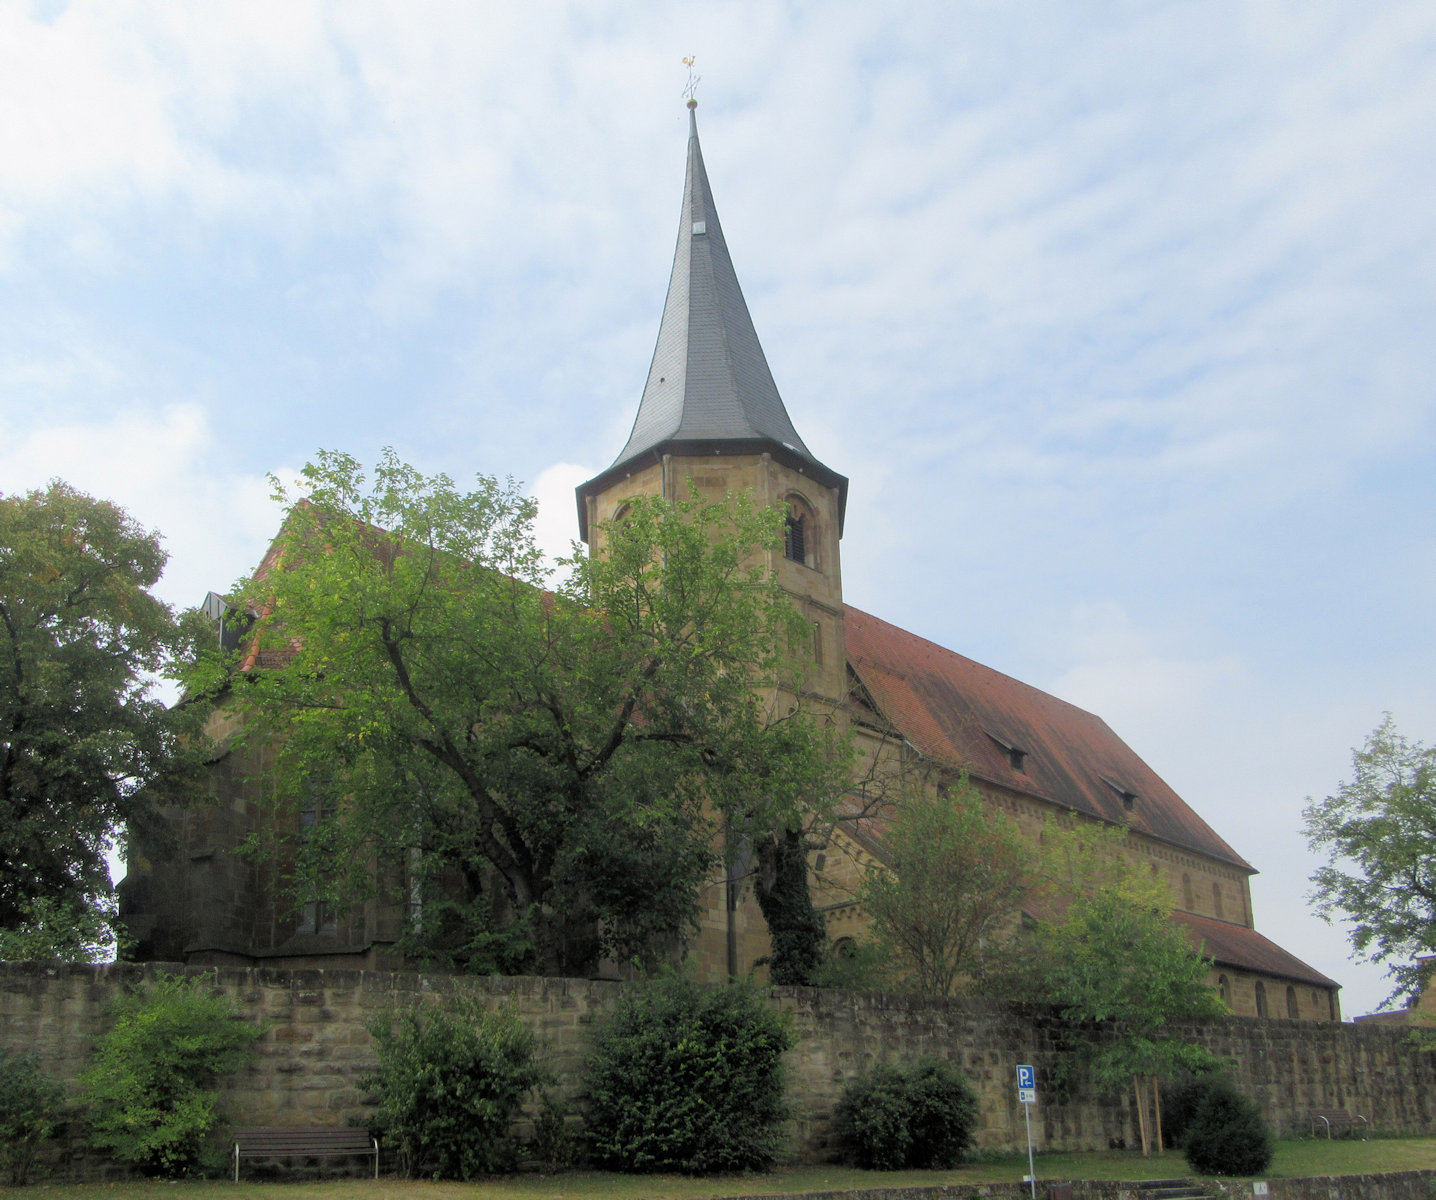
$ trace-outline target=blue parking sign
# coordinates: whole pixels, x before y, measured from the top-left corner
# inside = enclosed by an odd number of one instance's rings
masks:
[[[1018,1094],[1019,1103],[1026,1104],[1036,1103],[1035,1072],[1031,1065],[1018,1065],[1017,1070]]]
[[[1036,1103],[1035,1071],[1032,1065],[1017,1065],[1018,1101],[1023,1107],[1027,1136],[1029,1164],[1029,1172],[1025,1179],[1030,1185],[1031,1200],[1036,1200],[1036,1177],[1031,1128],[1031,1106]]]

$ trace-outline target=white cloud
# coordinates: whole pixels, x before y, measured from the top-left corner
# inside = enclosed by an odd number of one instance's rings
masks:
[[[1130,617],[1117,603],[1081,607],[1071,615],[1069,629],[1060,635],[1070,665],[1051,685],[1052,692],[1080,706],[1104,716],[1117,728],[1142,726],[1151,721],[1169,723],[1209,708],[1218,696],[1250,687],[1250,680],[1241,660],[1232,654],[1209,660],[1179,659],[1164,655],[1155,644],[1156,638],[1135,628]]]
[[[81,424],[41,424],[22,430],[14,420],[0,425],[0,489],[11,494],[43,487],[51,478],[60,478],[84,492],[118,503],[145,527],[161,531],[172,558],[157,592],[177,608],[197,605],[209,589],[222,591],[256,564],[278,528],[280,511],[269,499],[269,485],[262,476],[227,470],[206,414],[195,405],[175,405],[160,411],[135,411],[118,414],[106,421]]]
[[[540,472],[529,491],[538,503],[538,512],[534,526],[535,542],[551,565],[561,558],[571,556],[574,542],[578,540],[575,488],[598,474],[601,469],[570,463],[556,463]]]
[[[0,186],[11,199],[44,204],[120,175],[142,191],[161,185],[180,168],[173,132],[164,107],[164,83],[154,74],[155,61],[143,41],[127,36],[97,9],[84,14],[72,9],[49,25],[28,18],[22,5],[0,8],[0,111],[9,115],[0,125]]]
[[[1208,659],[1176,657],[1166,645],[1181,640],[1176,629],[1140,628],[1120,606],[1109,604],[1071,612],[1067,628],[1049,631],[1054,641],[1064,644],[1073,664],[1047,685],[1052,692],[1102,716],[1225,839],[1259,870],[1251,885],[1258,928],[1300,958],[1345,985],[1343,1004],[1348,1017],[1377,1009],[1389,991],[1382,967],[1353,965],[1344,933],[1315,918],[1308,902],[1311,875],[1321,861],[1308,850],[1301,827],[1305,800],[1333,792],[1347,768],[1349,749],[1380,716],[1364,711],[1359,700],[1339,694],[1301,693],[1290,680],[1263,678],[1230,651]]]

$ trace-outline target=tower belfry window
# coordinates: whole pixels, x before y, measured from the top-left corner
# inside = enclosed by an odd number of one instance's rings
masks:
[[[784,531],[784,556],[791,561],[806,565],[806,530],[803,516],[790,511],[785,520]]]

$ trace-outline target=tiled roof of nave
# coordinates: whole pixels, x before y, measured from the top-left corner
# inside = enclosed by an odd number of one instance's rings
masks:
[[[921,754],[996,784],[1106,822],[1129,825],[1136,832],[1248,871],[1254,869],[1186,804],[1105,722],[1095,715],[853,607],[844,606],[847,661],[884,715]],[[1022,751],[1022,768],[1013,767],[1008,749]],[[1131,810],[1125,807],[1122,792],[1132,795]]]

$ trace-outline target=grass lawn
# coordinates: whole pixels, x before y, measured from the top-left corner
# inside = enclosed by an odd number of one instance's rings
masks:
[[[281,1184],[217,1181],[171,1183],[149,1182],[47,1186],[42,1182],[26,1190],[0,1188],[5,1195],[62,1196],[85,1200],[237,1200],[373,1200],[377,1196],[407,1200],[590,1200],[685,1200],[903,1186],[1020,1181],[1027,1172],[1026,1155],[967,1165],[952,1171],[914,1172],[865,1172],[839,1167],[799,1167],[769,1174],[713,1179],[576,1172],[552,1176],[525,1175],[468,1184],[361,1179],[309,1184]],[[1263,1177],[1272,1178],[1436,1168],[1436,1137],[1369,1141],[1279,1141],[1273,1166]],[[1188,1169],[1179,1152],[1144,1158],[1133,1152],[1038,1155],[1038,1179],[1139,1179],[1188,1176]]]

